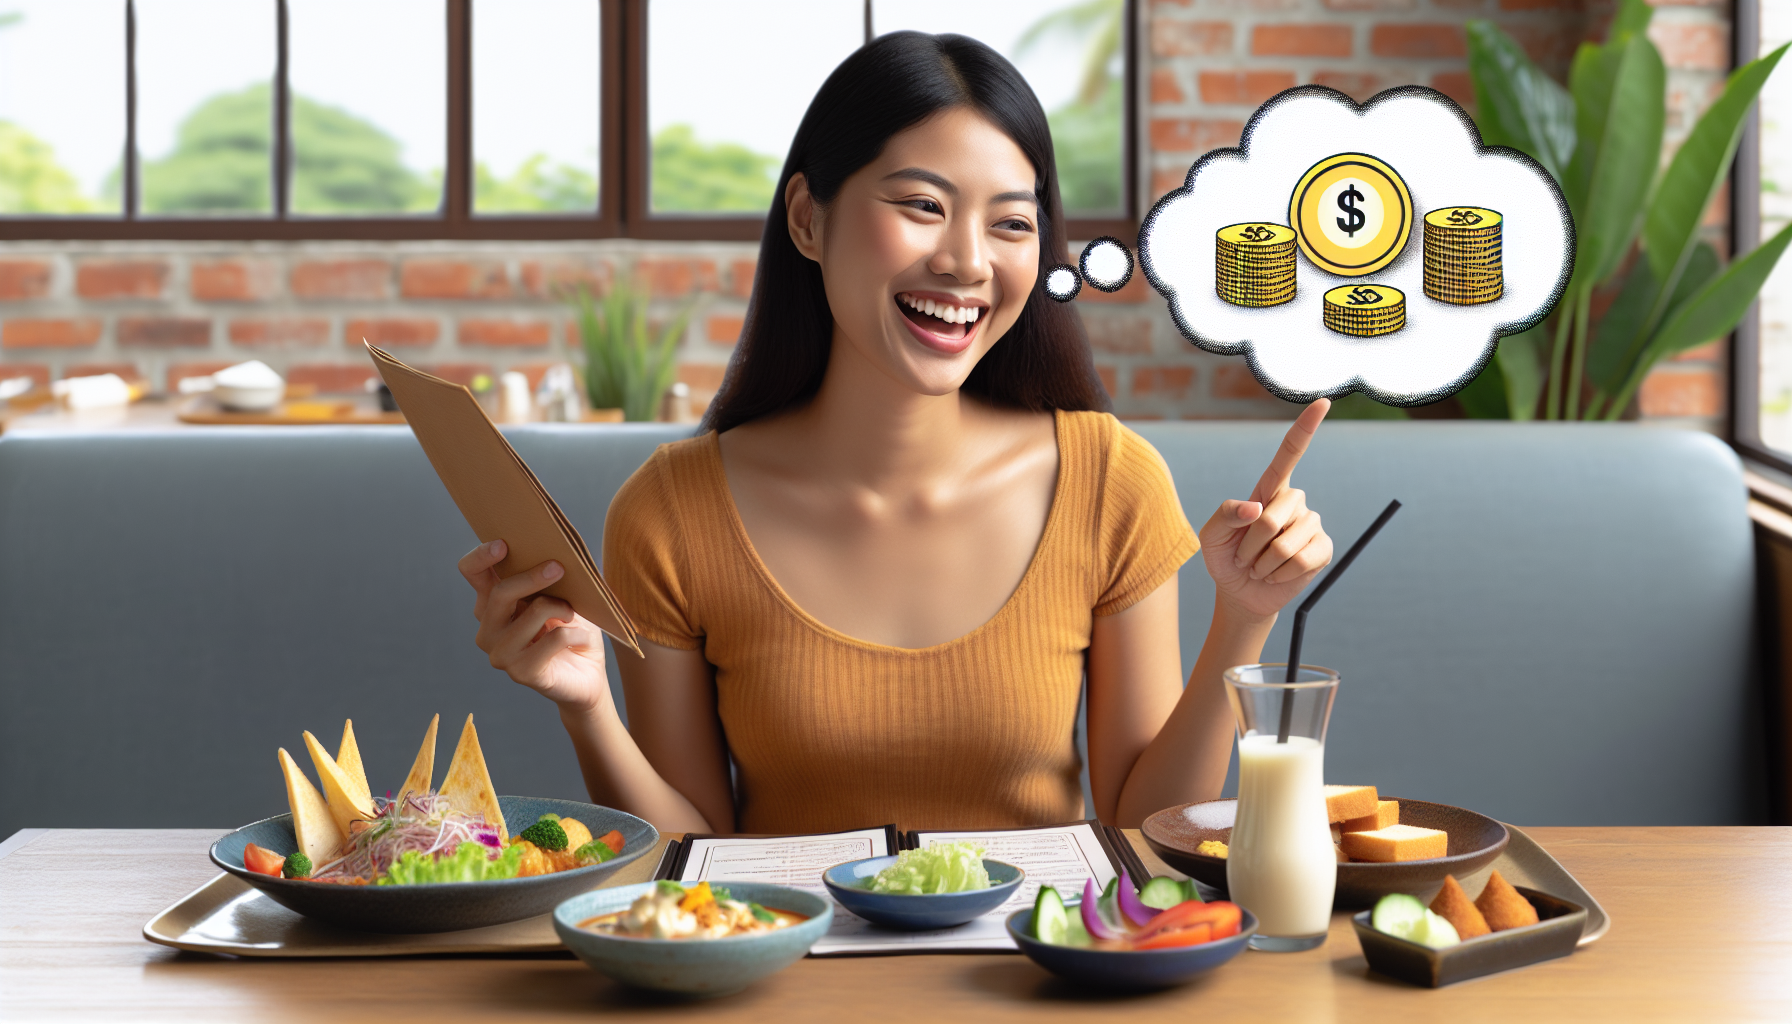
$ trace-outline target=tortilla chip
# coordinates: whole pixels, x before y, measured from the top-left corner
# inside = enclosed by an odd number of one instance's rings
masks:
[[[426,793],[431,789],[433,778],[433,764],[437,741],[439,714],[433,717],[412,767],[398,795],[398,801],[401,806],[411,793]]]
[[[481,814],[486,823],[497,827],[500,844],[508,843],[508,831],[478,740],[473,723],[473,716],[469,714],[454,755],[439,792],[450,800],[451,809],[468,814]]]
[[[322,782],[322,787],[332,816],[344,836],[352,834],[350,823],[356,820],[374,818],[374,813],[370,798],[363,795],[353,781],[310,732],[306,731],[303,735],[309,753]]]
[[[353,731],[352,720],[346,720],[341,742],[335,760],[347,775],[357,786],[360,797],[371,806],[371,795],[364,768]]]
[[[336,822],[323,796],[304,774],[284,748],[279,748],[278,757],[285,781],[298,849],[310,859],[316,868],[335,859],[343,844],[344,834]]]

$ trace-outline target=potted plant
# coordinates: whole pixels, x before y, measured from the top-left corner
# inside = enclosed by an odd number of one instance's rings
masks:
[[[625,421],[651,421],[657,419],[664,394],[672,384],[677,370],[677,349],[692,315],[695,301],[684,303],[669,320],[657,325],[649,319],[650,295],[627,278],[622,278],[601,299],[594,297],[588,287],[581,286],[567,298],[575,310],[584,354],[583,376],[592,410],[621,409]]]
[[[1748,309],[1792,237],[1790,227],[1728,264],[1699,236],[1701,219],[1727,179],[1749,109],[1786,51],[1785,46],[1736,70],[1663,171],[1658,171],[1666,109],[1665,68],[1646,32],[1653,9],[1643,0],[1622,0],[1604,43],[1583,43],[1575,55],[1567,88],[1550,79],[1508,35],[1486,20],[1468,23],[1469,63],[1477,104],[1476,120],[1485,144],[1513,147],[1535,158],[1562,186],[1574,217],[1578,249],[1570,282],[1554,314],[1545,324],[1499,341],[1495,359],[1458,397],[1470,417],[1526,419],[1544,419],[1617,420],[1626,413],[1644,377],[1658,360],[1728,334]],[[1591,323],[1592,294],[1622,277],[1619,293],[1597,325]]]

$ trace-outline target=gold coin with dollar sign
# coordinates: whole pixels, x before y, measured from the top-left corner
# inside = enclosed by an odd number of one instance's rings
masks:
[[[1323,322],[1330,330],[1356,337],[1376,337],[1399,331],[1406,323],[1406,302],[1404,293],[1399,289],[1380,284],[1343,285],[1329,290],[1323,294]]]
[[[1318,268],[1337,275],[1351,277],[1367,275],[1383,269],[1403,251],[1412,231],[1413,209],[1410,193],[1399,172],[1383,161],[1362,153],[1341,153],[1317,162],[1302,175],[1290,197],[1289,222],[1296,231],[1300,249]]]
[[[1221,228],[1216,233],[1216,292],[1227,302],[1240,306],[1265,307],[1284,303],[1294,298],[1296,291],[1296,233],[1285,225],[1263,222],[1245,222]]]
[[[1476,207],[1442,207],[1424,215],[1424,258],[1423,277],[1425,294],[1434,300],[1460,305],[1471,305],[1494,301],[1503,296],[1503,217],[1498,211]]]

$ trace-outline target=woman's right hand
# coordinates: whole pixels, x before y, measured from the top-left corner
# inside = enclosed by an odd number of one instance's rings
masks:
[[[494,568],[506,555],[505,541],[497,540],[477,547],[458,561],[459,570],[476,592],[474,613],[480,624],[474,642],[489,656],[491,665],[564,707],[588,711],[611,701],[601,632],[562,600],[537,593],[563,576],[563,567],[551,560],[524,572],[501,578]]]

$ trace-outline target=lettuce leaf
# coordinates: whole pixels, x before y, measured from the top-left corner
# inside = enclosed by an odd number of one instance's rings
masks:
[[[916,895],[959,892],[990,888],[990,880],[982,861],[984,849],[971,843],[956,842],[936,844],[923,849],[902,851],[895,862],[872,878],[865,888],[876,893]]]
[[[521,845],[511,845],[495,858],[489,857],[487,848],[480,843],[469,841],[461,843],[451,855],[434,859],[415,851],[406,852],[376,881],[377,885],[410,885],[477,881],[514,878],[520,870]]]

